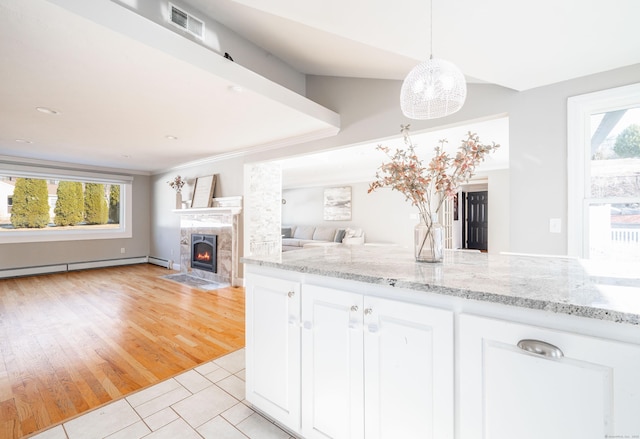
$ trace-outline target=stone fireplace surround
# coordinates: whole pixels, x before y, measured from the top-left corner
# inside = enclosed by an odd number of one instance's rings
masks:
[[[238,251],[239,233],[239,219],[242,207],[232,206],[230,207],[220,207],[189,209],[177,209],[172,211],[180,215],[180,272],[188,275],[220,283],[225,283],[240,287],[239,274],[239,255]],[[217,274],[191,267],[191,234],[210,234],[217,235]]]

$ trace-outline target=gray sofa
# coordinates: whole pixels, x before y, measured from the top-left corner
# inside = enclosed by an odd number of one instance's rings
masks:
[[[282,252],[301,249],[306,245],[329,245],[350,244],[364,244],[364,234],[361,229],[340,228],[325,226],[304,226],[290,225],[288,226],[282,226],[281,230],[282,234]]]

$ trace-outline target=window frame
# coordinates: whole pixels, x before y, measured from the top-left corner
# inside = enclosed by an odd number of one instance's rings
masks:
[[[624,198],[620,197],[594,198],[590,196],[590,182],[586,178],[589,172],[590,160],[590,146],[591,132],[590,119],[593,113],[601,113],[640,105],[640,83],[629,85],[571,97],[568,99],[567,116],[568,114],[567,133],[567,196],[568,214],[567,218],[568,248],[569,256],[584,258],[589,257],[589,220],[588,209],[592,204],[637,202],[638,198]]]
[[[0,233],[0,245],[15,243],[43,242],[112,239],[132,238],[133,215],[132,206],[132,192],[133,176],[98,172],[100,171],[90,172],[69,168],[50,167],[27,165],[0,161],[0,175],[7,176],[51,180],[76,181],[87,183],[121,184],[120,199],[120,223],[118,229],[103,229],[51,230],[33,229],[8,233]]]

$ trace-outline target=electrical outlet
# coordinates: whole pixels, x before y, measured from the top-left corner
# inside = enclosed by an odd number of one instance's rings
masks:
[[[549,229],[550,233],[561,233],[561,219],[559,218],[551,218],[549,222]]]
[[[123,254],[125,253],[125,248],[121,248],[120,250],[122,255]]]

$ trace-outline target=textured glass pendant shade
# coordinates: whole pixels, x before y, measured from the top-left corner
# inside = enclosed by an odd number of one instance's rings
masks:
[[[400,99],[401,109],[404,115],[412,119],[434,119],[449,115],[459,110],[465,102],[467,90],[465,78],[461,71],[453,64],[447,61],[431,57],[428,61],[419,64],[409,72],[402,85]]]

